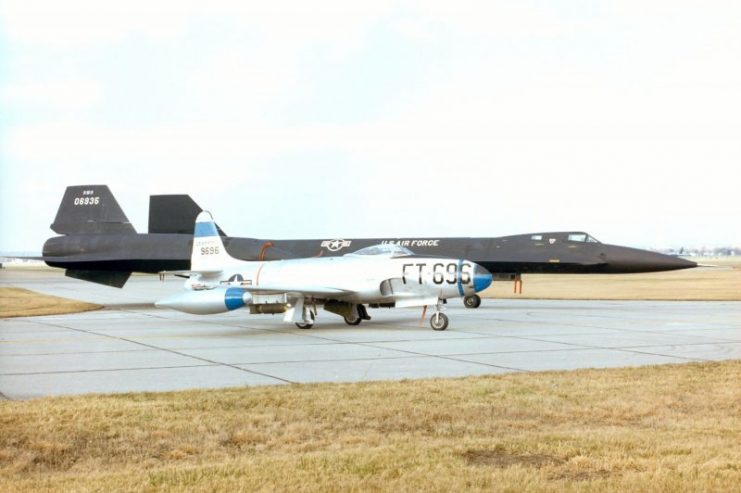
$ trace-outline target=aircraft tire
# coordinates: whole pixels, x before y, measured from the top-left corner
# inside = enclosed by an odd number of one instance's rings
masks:
[[[296,323],[296,326],[301,329],[310,329],[312,328],[314,324],[315,316],[313,312],[310,313],[311,319],[311,321],[307,323],[301,323],[303,322]]]
[[[481,304],[481,299],[479,295],[475,294],[464,297],[464,306],[467,308],[478,308]]]
[[[347,325],[356,326],[360,324],[362,320],[363,319],[359,316],[358,316],[354,319],[348,317],[344,317],[344,320]]]
[[[435,313],[430,319],[430,324],[433,329],[437,331],[442,331],[447,329],[449,321],[448,317],[442,313]]]

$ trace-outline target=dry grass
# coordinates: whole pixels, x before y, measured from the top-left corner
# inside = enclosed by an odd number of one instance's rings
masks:
[[[730,260],[720,261],[713,259],[706,262],[720,266],[716,268],[699,268],[677,271],[640,274],[596,275],[536,275],[523,275],[523,290],[521,295],[513,294],[513,282],[495,282],[492,287],[483,292],[483,297],[514,299],[518,298],[535,299],[588,299],[647,300],[741,301],[741,260]]]
[[[0,489],[7,491],[275,491],[455,491],[472,490],[537,491],[738,491],[741,477],[741,361],[732,362],[567,372],[551,372],[457,379],[348,384],[297,385],[172,393],[76,397],[0,403]]]
[[[62,314],[73,313],[95,310],[101,308],[99,305],[77,301],[46,295],[39,294],[29,290],[18,288],[0,288],[0,318],[18,317]]]

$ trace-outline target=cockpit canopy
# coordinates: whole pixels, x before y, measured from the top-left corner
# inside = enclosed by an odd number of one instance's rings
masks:
[[[379,244],[366,247],[351,253],[347,255],[368,256],[379,256],[392,258],[413,255],[415,254],[407,248],[394,244]]]
[[[557,233],[544,233],[534,234],[530,236],[531,240],[541,241],[551,239],[557,239],[562,241],[566,241],[586,243],[600,243],[596,238],[584,232],[561,232]]]

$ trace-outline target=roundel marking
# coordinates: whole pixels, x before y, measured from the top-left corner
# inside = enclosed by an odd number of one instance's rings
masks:
[[[244,280],[242,275],[240,274],[235,274],[228,278],[228,282],[241,282]]]

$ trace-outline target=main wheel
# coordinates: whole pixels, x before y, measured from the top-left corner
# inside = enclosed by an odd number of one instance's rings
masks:
[[[430,320],[430,324],[433,329],[439,331],[445,330],[448,326],[449,321],[447,316],[444,314],[439,312],[432,315]]]
[[[296,323],[296,326],[301,329],[310,329],[314,326],[315,316],[313,312],[310,312],[310,315],[311,321],[306,323],[300,322],[301,323]]]
[[[345,323],[352,326],[356,326],[360,324],[362,320],[362,319],[359,315],[355,315],[354,319],[352,316],[348,317],[344,317],[344,319]]]
[[[481,304],[481,297],[476,294],[475,294],[464,297],[464,306],[467,308],[478,308]]]

